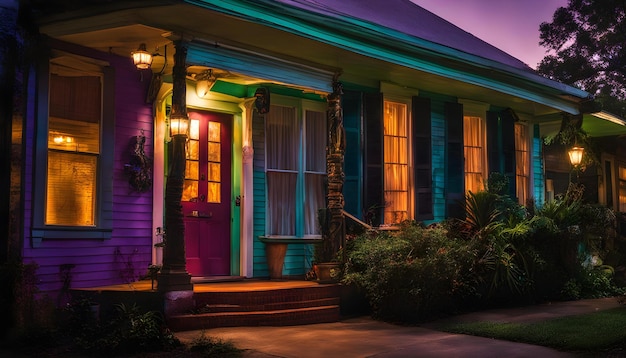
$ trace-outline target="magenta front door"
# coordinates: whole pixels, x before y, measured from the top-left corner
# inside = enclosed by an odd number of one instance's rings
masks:
[[[196,111],[188,113],[191,122],[187,152],[186,180],[183,192],[182,203],[185,225],[185,235],[187,270],[192,276],[211,276],[230,275],[231,240],[230,236],[231,208],[231,134],[232,116],[213,112]]]

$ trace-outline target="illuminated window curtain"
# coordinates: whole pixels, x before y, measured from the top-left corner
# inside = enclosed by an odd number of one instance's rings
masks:
[[[47,173],[45,223],[49,225],[80,226],[96,226],[96,214],[97,172],[100,150],[101,92],[101,78],[97,76],[79,76],[70,74],[68,75],[52,74],[50,78],[49,116],[48,129],[48,160]]]
[[[405,104],[389,102],[385,102],[384,119],[384,195],[385,199],[384,218],[384,224],[391,224],[399,223],[408,218],[409,193],[408,162],[408,130],[407,107]]]
[[[626,213],[626,167],[619,166],[619,211],[623,213]]]
[[[516,164],[516,195],[520,204],[524,205],[529,196],[529,173],[530,169],[529,156],[529,141],[527,127],[519,123],[515,123],[515,142]]]
[[[324,112],[306,111],[305,120],[305,141],[304,145],[305,155],[305,183],[304,222],[304,234],[309,235],[320,234],[320,230],[317,217],[319,209],[325,207],[325,194],[326,160],[326,151],[325,149],[327,140],[326,115]]]
[[[464,141],[465,171],[465,187],[466,191],[470,191],[475,193],[484,189],[484,162],[485,158],[484,153],[485,148],[482,120],[480,117],[470,116],[464,116],[464,133],[463,131]]]
[[[290,107],[272,106],[266,117],[266,154],[268,202],[268,222],[270,235],[295,235],[296,197],[296,188],[298,172],[299,132],[296,120],[295,109]]]

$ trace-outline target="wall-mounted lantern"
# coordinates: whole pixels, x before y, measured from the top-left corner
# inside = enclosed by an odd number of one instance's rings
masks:
[[[181,135],[188,136],[190,122],[189,117],[185,115],[172,114],[169,119],[170,123],[170,134],[172,137]]]
[[[148,69],[151,67],[152,61],[152,55],[146,49],[146,45],[147,44],[143,43],[139,46],[138,50],[131,53],[131,56],[133,60],[133,63],[139,70]]]
[[[201,73],[196,76],[196,93],[198,97],[203,98],[207,95],[215,83],[217,79],[212,70],[208,70],[208,71]]]
[[[574,145],[568,152],[570,163],[575,167],[579,166],[581,164],[583,155],[584,153],[584,149],[585,148]]]

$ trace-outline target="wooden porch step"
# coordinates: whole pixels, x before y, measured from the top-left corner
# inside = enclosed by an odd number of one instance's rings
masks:
[[[340,320],[341,286],[332,284],[325,285],[310,285],[306,287],[296,287],[272,289],[256,289],[252,287],[247,290],[199,291],[194,293],[195,308],[192,312],[181,314],[171,315],[166,318],[168,327],[174,331],[195,330],[222,327],[247,326],[281,326],[336,322]]]
[[[167,325],[173,331],[199,330],[222,327],[251,326],[278,326],[301,325],[307,324],[336,322],[340,320],[340,310],[339,305],[333,305],[329,306],[322,306],[280,310],[264,311],[228,312],[224,312],[197,314],[190,314],[171,316],[167,319]]]

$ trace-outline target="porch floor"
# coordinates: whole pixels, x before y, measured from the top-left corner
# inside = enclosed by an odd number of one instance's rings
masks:
[[[200,279],[202,278],[192,280],[194,283],[193,289],[194,293],[211,292],[235,292],[258,291],[276,290],[287,289],[312,287],[321,285],[315,281],[295,280],[281,280],[259,279],[238,279],[226,281],[222,280]],[[143,280],[130,283],[77,289],[81,291],[115,291],[120,292],[133,291],[146,292],[157,291],[157,284],[155,281],[153,290],[152,280]]]

